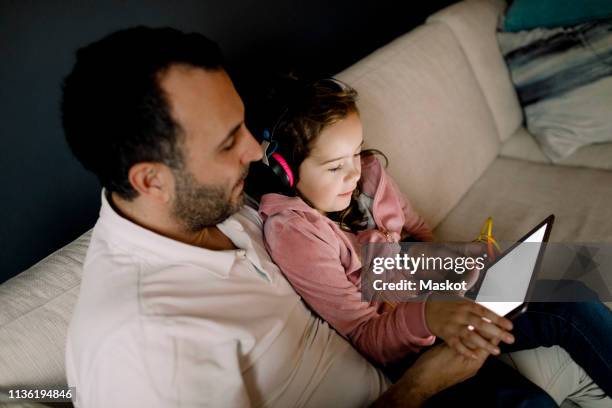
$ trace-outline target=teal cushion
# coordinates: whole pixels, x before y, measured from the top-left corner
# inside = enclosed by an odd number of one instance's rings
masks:
[[[550,28],[555,27],[570,26],[589,21],[596,20],[612,16],[612,0],[514,0],[506,14],[504,22],[504,30],[514,32],[541,27]]]

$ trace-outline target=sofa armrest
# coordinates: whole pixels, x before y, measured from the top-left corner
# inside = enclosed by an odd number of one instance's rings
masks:
[[[0,285],[0,338],[2,342],[0,349],[0,390],[21,386],[36,386],[65,385],[65,341],[68,327],[79,290],[83,263],[91,235],[90,230],[76,240],[57,251],[25,271]]]

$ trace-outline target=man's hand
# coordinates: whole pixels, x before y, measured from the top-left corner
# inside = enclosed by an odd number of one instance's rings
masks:
[[[498,315],[473,301],[454,295],[431,294],[428,299],[425,306],[425,312],[426,322],[431,332],[442,339],[451,347],[464,356],[473,359],[478,359],[477,350],[483,350],[491,354],[497,355],[501,352],[497,346],[500,341],[510,344],[514,342],[514,336],[508,331],[512,330],[512,321]]]
[[[465,380],[475,375],[490,354],[481,349],[474,352],[476,358],[466,358],[445,344],[440,344],[427,351],[407,370],[399,381],[392,386],[374,403],[373,407],[399,407],[414,408],[419,407],[428,399],[437,393],[449,387]]]

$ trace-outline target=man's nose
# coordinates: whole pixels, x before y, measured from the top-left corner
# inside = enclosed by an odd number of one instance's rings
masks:
[[[247,128],[246,142],[245,150],[242,155],[241,160],[243,164],[248,164],[254,161],[262,160],[263,154],[261,146]]]

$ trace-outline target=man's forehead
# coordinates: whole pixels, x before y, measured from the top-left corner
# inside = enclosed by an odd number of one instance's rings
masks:
[[[236,125],[243,118],[243,105],[227,73],[221,69],[210,70],[184,65],[173,65],[164,72],[160,79],[160,85],[166,95],[170,110],[174,120],[178,122],[188,135],[194,132],[199,133],[210,133],[211,138],[224,138],[226,132]]]

